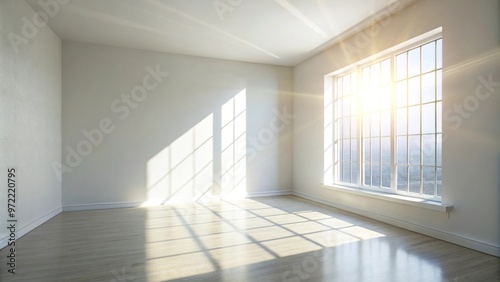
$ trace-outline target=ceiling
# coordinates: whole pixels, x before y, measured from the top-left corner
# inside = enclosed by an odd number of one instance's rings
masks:
[[[211,0],[72,0],[67,4],[52,8],[48,25],[64,40],[198,56],[277,65],[292,66],[310,57],[330,44],[347,31],[385,8],[397,0]],[[37,0],[25,0],[36,11],[44,11]]]

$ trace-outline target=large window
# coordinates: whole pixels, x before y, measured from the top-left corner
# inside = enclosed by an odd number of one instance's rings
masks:
[[[442,78],[442,39],[436,34],[430,37],[373,59],[352,66],[333,76],[331,87],[332,98],[325,98],[325,135],[333,138],[325,137],[325,159],[330,160],[325,162],[325,177],[335,184],[439,200],[441,196],[442,160],[441,156],[442,130],[441,118],[442,98],[441,84]]]

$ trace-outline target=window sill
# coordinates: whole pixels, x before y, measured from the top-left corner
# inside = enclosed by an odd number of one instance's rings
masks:
[[[321,184],[322,188],[328,189],[336,191],[365,197],[407,205],[441,212],[445,212],[449,214],[453,208],[453,206],[448,204],[444,204],[439,202],[422,199],[399,195],[394,194],[390,194],[347,187],[338,185],[329,185]]]

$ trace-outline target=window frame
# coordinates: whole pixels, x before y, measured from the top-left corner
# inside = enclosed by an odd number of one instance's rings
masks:
[[[442,44],[442,28],[437,28],[386,50],[343,68],[335,72],[325,76],[325,95],[331,95],[331,120],[332,126],[331,131],[332,169],[331,184],[338,186],[391,194],[441,202],[443,192],[441,187],[441,196],[437,192],[437,174],[435,173],[434,195],[424,194],[423,169],[424,165],[422,161],[423,147],[420,145],[420,193],[414,193],[409,190],[405,191],[399,191],[397,181],[398,165],[397,146],[397,115],[398,107],[396,98],[396,86],[398,81],[396,73],[397,56],[413,49],[421,47],[431,42],[441,39]],[[364,171],[363,130],[364,126],[363,98],[362,83],[363,77],[362,72],[364,68],[381,62],[389,59],[390,65],[390,130],[390,188],[383,187],[383,181],[381,177],[379,187],[364,185]],[[339,163],[344,160],[338,157],[342,154],[337,147],[337,142],[345,139],[338,139],[337,112],[337,101],[338,97],[337,79],[355,73],[357,79],[356,108],[357,126],[356,131],[357,157],[355,161],[357,173],[355,183],[349,183],[341,182]],[[442,107],[440,116],[435,106],[435,129],[434,136],[443,135],[441,121],[441,133],[437,132],[438,119],[442,119]],[[407,75],[406,80],[417,76],[421,77],[428,73],[442,71],[442,61],[440,69],[436,64],[434,69],[424,73],[421,65],[419,75],[411,77]],[[439,100],[436,93],[432,103],[442,102],[443,97]],[[435,160],[433,168],[436,173],[438,167],[442,168],[442,162],[440,167]],[[422,96],[420,96],[419,106],[422,114],[422,105],[427,104],[422,102]],[[422,121],[420,117],[420,141],[422,141]],[[437,156],[437,140],[435,140],[434,156]],[[439,82],[435,79],[435,90]],[[434,50],[437,59],[437,45]],[[379,163],[382,171],[382,158]],[[380,142],[380,150],[382,150],[382,142]],[[351,179],[353,175],[353,169],[351,169]],[[442,138],[441,140],[441,155],[442,153]],[[441,60],[442,58],[442,45],[441,46]],[[420,55],[420,64],[423,59]],[[354,161],[351,156],[350,163]],[[407,103],[406,109],[410,108]],[[441,88],[442,86],[442,75],[441,77]]]

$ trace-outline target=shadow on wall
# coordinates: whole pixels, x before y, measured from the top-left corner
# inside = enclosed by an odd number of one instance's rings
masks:
[[[170,144],[148,160],[146,165],[147,185],[147,198],[144,205],[154,205],[181,202],[188,202],[218,198],[241,198],[246,196],[246,89],[243,89],[221,106],[218,113],[212,113],[208,115]]]

